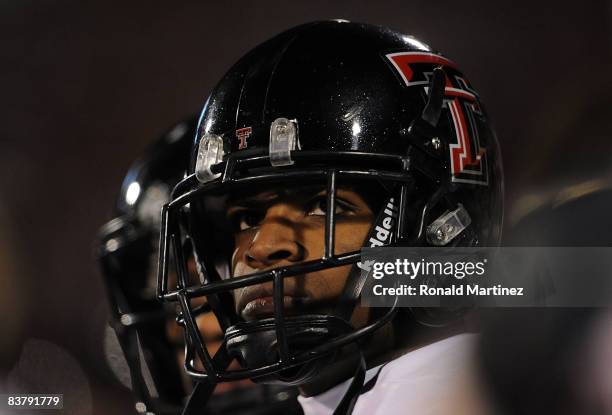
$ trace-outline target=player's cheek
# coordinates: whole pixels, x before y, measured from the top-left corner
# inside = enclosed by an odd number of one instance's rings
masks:
[[[346,265],[344,266],[332,268],[326,271],[329,274],[327,279],[329,288],[328,293],[329,298],[338,298],[344,289],[350,271],[353,265]]]
[[[342,292],[352,266],[348,265],[345,266],[329,268],[306,276],[303,283],[307,291],[312,294],[316,298],[322,300],[328,300],[337,298]],[[354,220],[344,222],[340,221],[336,223],[335,247],[334,254],[342,254],[360,249],[369,230],[370,226],[369,218],[361,217]],[[303,234],[305,245],[309,254],[307,260],[322,258],[324,252],[324,235],[325,237],[324,225],[307,229]]]
[[[357,217],[353,220],[338,223],[336,226],[336,254],[341,254],[359,250],[361,249],[367,236],[371,226],[371,221],[369,217]]]
[[[342,254],[358,250],[361,248],[371,226],[369,220],[358,220],[360,221],[340,222],[336,225],[335,254]],[[347,264],[346,266],[336,267],[324,270],[317,274],[318,287],[321,292],[321,298],[328,299],[335,299],[342,293],[350,272],[353,266]]]
[[[216,317],[211,313],[207,313],[199,316],[196,320],[199,330],[203,337],[206,341],[213,340],[217,340],[223,337],[223,333]]]
[[[343,290],[352,265],[347,265],[345,266],[328,268],[314,273],[309,274],[304,278],[306,291],[316,300],[334,300],[339,297]]]
[[[296,227],[295,242],[301,245],[305,248],[305,261],[319,259],[324,255],[325,231],[324,222],[320,221],[315,222],[311,220],[311,223],[303,223],[300,227]]]
[[[234,238],[234,249],[231,260],[232,262],[232,268],[234,268],[237,262],[240,261],[244,253],[250,244],[252,239],[246,233],[242,232],[236,234]]]

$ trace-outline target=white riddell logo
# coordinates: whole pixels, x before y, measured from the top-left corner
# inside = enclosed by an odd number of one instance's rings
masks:
[[[368,241],[367,246],[370,247],[378,247],[386,245],[391,241],[392,231],[397,214],[397,209],[394,204],[394,200],[392,197],[386,205],[382,219],[378,221],[374,229],[373,234]],[[363,263],[358,261],[357,266],[363,270],[370,271],[371,265],[374,261],[365,261]]]

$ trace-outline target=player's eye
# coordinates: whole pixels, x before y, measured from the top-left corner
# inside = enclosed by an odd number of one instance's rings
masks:
[[[307,210],[307,216],[323,216],[327,213],[328,209],[327,203],[327,199],[326,195],[319,195],[309,202]],[[351,213],[355,210],[355,207],[351,204],[341,199],[336,198],[335,209],[335,215],[341,215]]]
[[[231,213],[229,216],[233,228],[237,231],[243,231],[259,225],[264,218],[265,212],[263,211],[251,209],[240,209]]]

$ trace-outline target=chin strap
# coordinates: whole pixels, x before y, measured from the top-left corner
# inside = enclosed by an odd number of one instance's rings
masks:
[[[366,363],[363,354],[360,352],[360,360],[357,366],[355,373],[349,386],[342,399],[333,413],[333,415],[350,415],[352,412],[363,387],[366,371]]]

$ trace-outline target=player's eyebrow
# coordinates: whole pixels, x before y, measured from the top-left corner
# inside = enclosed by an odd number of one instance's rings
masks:
[[[277,189],[265,192],[261,192],[256,194],[251,194],[243,196],[238,196],[230,198],[227,203],[228,206],[238,206],[259,207],[268,205],[279,199],[291,198],[308,199],[326,190],[323,186],[312,186],[312,185],[293,189]]]
[[[265,192],[243,196],[239,196],[229,199],[228,202],[229,205],[256,205],[269,203],[279,198],[280,196],[278,192],[272,191],[268,191],[270,192]]]

